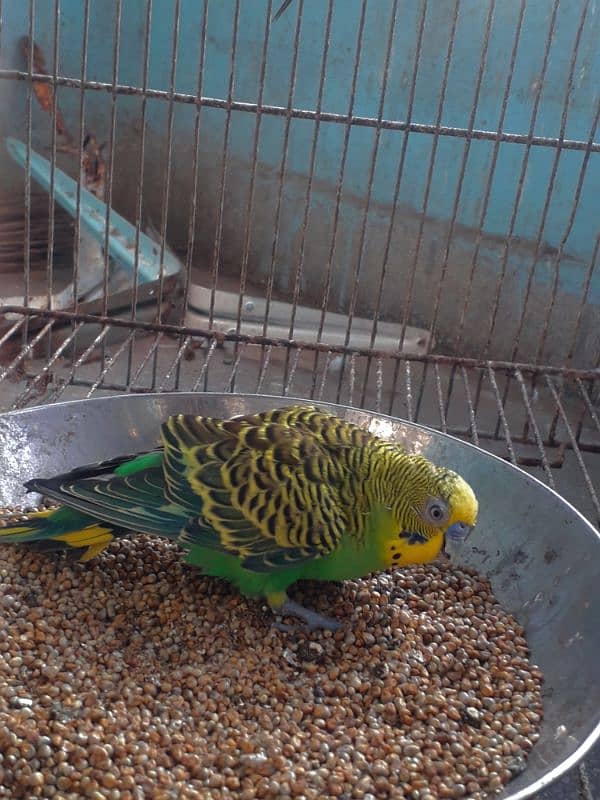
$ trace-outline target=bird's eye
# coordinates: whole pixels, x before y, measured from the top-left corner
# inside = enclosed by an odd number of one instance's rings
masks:
[[[449,518],[449,510],[447,504],[439,498],[430,498],[425,507],[423,516],[426,522],[435,526],[440,526],[446,523]]]

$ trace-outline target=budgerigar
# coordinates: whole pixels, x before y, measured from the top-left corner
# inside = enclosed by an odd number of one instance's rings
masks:
[[[287,588],[300,579],[335,580],[358,578],[375,571],[434,560],[442,550],[446,537],[464,541],[477,521],[478,504],[474,492],[462,477],[336,416],[311,406],[294,406],[225,420],[189,415],[173,415],[161,427],[162,446],[153,451],[76,469],[53,478],[31,480],[25,486],[61,504],[58,509],[34,512],[27,521],[0,530],[0,541],[31,544],[39,550],[73,549],[82,562],[91,559],[116,538],[137,532],[165,537],[182,545],[187,561],[207,574],[227,579],[248,597],[264,597],[276,614],[300,617],[308,628],[337,628],[339,623],[300,605],[287,597]]]

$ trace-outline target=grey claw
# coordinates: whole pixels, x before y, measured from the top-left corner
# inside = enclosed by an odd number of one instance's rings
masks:
[[[298,629],[298,626],[287,624],[279,620],[275,620],[273,623],[273,626],[276,630],[289,633],[294,632]]]
[[[341,623],[334,620],[326,617],[322,617],[320,621],[313,623],[314,624],[307,623],[307,627],[309,631],[313,631],[321,629],[328,630],[334,632],[338,630],[342,627]]]
[[[341,628],[341,624],[335,620],[324,616],[316,612],[306,608],[293,600],[287,599],[278,611],[281,616],[293,616],[301,619],[304,623],[303,629],[311,632],[321,629],[329,630],[335,632]],[[278,621],[273,624],[278,630],[289,631],[298,630],[297,626],[288,625]]]

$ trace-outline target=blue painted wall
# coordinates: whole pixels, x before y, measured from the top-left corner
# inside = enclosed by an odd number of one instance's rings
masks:
[[[555,148],[533,146],[530,151],[508,254],[505,245],[527,148],[524,144],[502,143],[498,152],[466,321],[469,334],[456,343],[454,335],[467,285],[494,151],[493,141],[472,141],[458,203],[455,236],[446,259],[448,224],[456,200],[465,139],[443,136],[438,139],[426,208],[424,203],[435,138],[428,133],[409,133],[381,312],[386,317],[401,316],[414,263],[417,269],[410,321],[430,325],[435,288],[445,274],[436,326],[439,340],[481,353],[487,337],[493,290],[507,260],[500,307],[504,330],[492,332],[494,354],[509,355],[530,273],[533,277],[521,356],[536,357],[550,288],[557,278],[560,298],[555,312],[575,318],[599,228],[600,153],[591,153],[573,213],[585,152],[564,150],[559,156],[549,204],[546,200],[556,156]],[[600,139],[595,128],[600,92],[600,9],[595,2],[559,0],[543,81],[544,52],[552,20],[553,0],[527,0],[503,128],[510,133],[527,134],[539,92],[533,136],[559,137],[570,74],[573,81],[566,106],[565,139]],[[278,238],[273,265],[278,289],[290,294],[298,281],[301,299],[317,303],[324,289],[345,126],[323,122],[319,129],[311,204],[301,263],[303,212],[315,122],[308,120],[291,121]],[[350,134],[332,266],[332,308],[347,309],[356,273],[361,279],[356,308],[368,314],[374,310],[404,132],[381,132],[362,258],[357,249],[376,137],[374,129],[355,127]],[[255,192],[247,251],[245,236],[256,115],[238,111],[231,116],[219,269],[237,275],[243,262],[257,285],[266,282],[271,268],[278,182],[286,124],[284,118],[261,117]],[[412,114],[413,122],[436,123],[455,5],[454,0],[398,1],[383,118],[406,121],[421,17],[425,20]],[[467,128],[472,114],[490,0],[460,0],[440,124]],[[218,220],[226,111],[202,108],[196,258],[211,268]],[[473,127],[494,131],[498,126],[521,5],[520,0],[498,0],[493,11],[488,47]],[[322,104],[324,110],[344,114],[349,108],[362,0],[335,0]],[[392,20],[393,0],[367,0],[353,113],[376,118],[383,85],[387,40]],[[233,99],[253,103],[258,99],[268,0],[241,0],[233,77]],[[179,247],[186,247],[195,107],[175,104],[168,238]],[[117,97],[115,206],[133,217],[137,185],[142,103],[140,97]],[[236,0],[210,0],[202,88],[204,97],[227,98],[232,60]],[[328,2],[304,0],[293,102],[295,108],[316,108]],[[299,0],[295,1],[268,32],[263,103],[284,106],[288,101]],[[147,109],[144,209],[159,222],[167,148],[167,102],[149,99]],[[117,0],[91,0],[87,79],[112,82]],[[200,41],[204,2],[181,0],[175,91],[193,94],[198,90]],[[122,0],[118,83],[142,86],[146,5],[140,0]],[[148,86],[169,91],[176,2],[153,0]],[[80,0],[60,0],[58,74],[80,77],[84,3]],[[15,40],[28,30],[27,4],[5,4],[0,56],[3,66],[24,68]],[[104,139],[109,138],[111,98],[106,92],[86,92],[86,125]],[[35,9],[35,38],[43,46],[51,69],[55,2],[38,0]],[[25,85],[2,86],[16,112],[2,121],[3,132],[24,133]],[[576,345],[584,358],[594,335],[590,320],[600,302],[600,277],[597,269],[590,284],[585,339]],[[63,113],[77,135],[79,91],[65,87],[58,94]],[[38,148],[48,144],[48,121],[35,109],[33,142]],[[546,345],[545,358],[564,358],[564,331]],[[418,254],[419,218],[427,217]],[[577,35],[581,36],[574,66],[571,61]]]

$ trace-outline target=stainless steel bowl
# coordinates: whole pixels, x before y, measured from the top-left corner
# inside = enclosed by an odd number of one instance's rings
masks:
[[[541,737],[531,755],[526,769],[500,797],[515,800],[532,796],[575,764],[600,735],[600,626],[596,618],[600,607],[600,535],[572,506],[533,477],[482,450],[436,431],[381,415],[328,404],[319,404],[354,422],[460,472],[473,485],[480,502],[480,517],[476,532],[456,558],[490,577],[497,599],[524,625],[534,660],[545,673],[545,714]],[[43,406],[0,415],[0,501],[4,504],[20,504],[27,498],[21,483],[34,476],[49,476],[80,465],[149,448],[158,443],[159,423],[174,412],[198,413],[220,417],[263,410],[302,401],[287,398],[247,395],[182,393],[146,395],[123,395]]]

